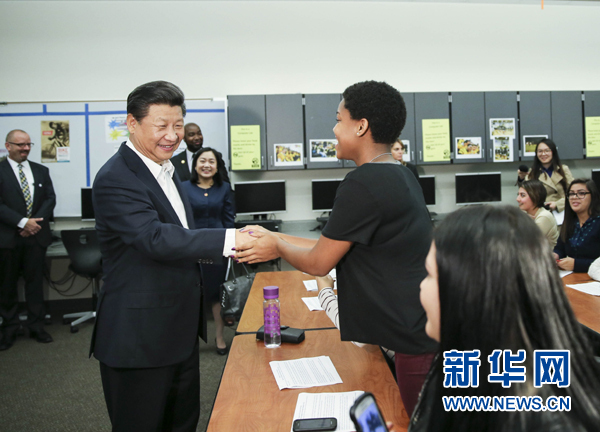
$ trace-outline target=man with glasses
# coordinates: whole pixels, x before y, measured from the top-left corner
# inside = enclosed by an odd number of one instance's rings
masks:
[[[0,329],[0,351],[9,349],[14,343],[19,326],[17,285],[19,274],[23,274],[25,281],[25,293],[27,308],[27,325],[31,337],[42,343],[48,343],[54,340],[44,329],[45,311],[43,293],[43,274],[45,253],[52,240],[49,221],[56,203],[56,199],[48,167],[27,160],[33,144],[25,131],[16,129],[8,133],[5,144],[8,151],[8,157],[0,163],[0,315],[3,320]]]

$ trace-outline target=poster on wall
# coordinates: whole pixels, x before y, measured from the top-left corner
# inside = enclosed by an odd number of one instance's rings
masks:
[[[299,166],[303,166],[303,143],[286,143],[284,144],[274,144],[274,151],[275,155],[274,166],[280,167]]]
[[[70,146],[69,121],[64,121],[52,120],[50,121],[41,121],[41,143],[42,163],[61,162],[70,162]]]
[[[456,159],[481,159],[483,155],[482,148],[482,137],[455,137]]]
[[[600,116],[596,116],[594,117],[586,117],[585,120],[586,152],[587,157],[600,157]]]
[[[547,139],[549,135],[523,135],[523,156],[527,156],[532,157],[536,156],[536,148],[539,143],[542,139]]]
[[[231,160],[231,164],[232,170],[261,170],[261,146],[260,125],[239,125],[237,126],[230,126]]]
[[[503,136],[493,138],[494,162],[511,162],[514,160],[513,155],[513,140],[511,137]]]
[[[118,115],[109,115],[105,116],[105,138],[107,144],[120,144],[128,139],[129,133],[126,122],[127,114],[120,114]]]
[[[405,162],[411,162],[410,142],[409,140],[403,140],[405,139],[401,140],[401,141],[404,147],[404,152],[402,156],[402,160]]]
[[[515,138],[515,118],[490,118],[490,138],[493,139],[500,136],[504,137],[508,137]]]
[[[449,119],[422,119],[423,141],[423,162],[439,162],[450,161],[450,136]]]
[[[337,154],[336,150],[337,140],[333,139],[319,139],[317,140],[310,140],[310,156],[309,158],[310,162],[337,162]]]

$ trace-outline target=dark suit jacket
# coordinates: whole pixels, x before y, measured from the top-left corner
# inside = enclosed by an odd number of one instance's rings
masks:
[[[211,229],[195,230],[191,208],[176,176],[172,176],[185,206],[189,230],[184,228],[160,186],[140,157],[123,143],[118,151],[98,172],[93,185],[93,202],[103,262],[104,282],[99,297],[96,322],[90,353],[110,367],[147,368],[166,366],[181,362],[191,355],[199,334],[205,336],[206,322],[202,312],[199,262],[205,264],[221,263],[225,229]]]
[[[172,164],[174,165],[175,171],[178,175],[181,182],[189,180],[191,176],[191,172],[190,167],[188,163],[186,154],[187,150],[185,150],[177,155],[171,159]]]
[[[18,224],[22,218],[27,217],[27,209],[20,183],[7,159],[0,162],[0,248],[14,248],[19,234]],[[42,229],[33,237],[41,247],[47,247],[53,242],[49,224],[56,202],[56,198],[48,168],[42,165],[29,161],[35,184],[32,212],[32,218],[45,218],[39,224]]]

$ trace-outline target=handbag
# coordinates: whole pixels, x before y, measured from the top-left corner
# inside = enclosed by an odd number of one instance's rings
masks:
[[[239,321],[244,308],[256,274],[247,270],[246,266],[242,263],[246,275],[236,276],[231,257],[228,264],[225,280],[220,287],[221,317],[227,322],[233,324],[234,321]],[[228,281],[230,269],[232,275],[232,279]]]

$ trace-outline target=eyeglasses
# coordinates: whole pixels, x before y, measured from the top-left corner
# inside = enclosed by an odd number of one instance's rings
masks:
[[[576,197],[579,199],[584,199],[587,194],[591,194],[591,192],[577,191],[579,192],[569,192],[567,196],[568,196],[569,199],[573,199]]]
[[[32,147],[36,144],[32,143],[16,143],[8,142],[8,144],[14,145],[20,148],[24,148],[26,146]]]
[[[550,154],[553,152],[549,149],[544,149],[546,150],[538,150],[537,153],[538,155],[545,154]]]

